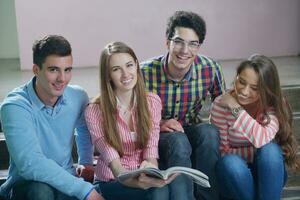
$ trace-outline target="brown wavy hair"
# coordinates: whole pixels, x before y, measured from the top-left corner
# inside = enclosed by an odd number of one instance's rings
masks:
[[[279,124],[279,130],[276,135],[275,138],[276,141],[281,147],[285,156],[285,161],[287,166],[295,170],[300,170],[300,164],[299,159],[297,156],[298,146],[297,141],[293,133],[293,117],[292,113],[291,108],[287,100],[282,94],[280,82],[277,69],[275,65],[272,60],[265,56],[261,55],[253,55],[247,60],[241,63],[237,69],[237,76],[246,68],[250,68],[254,70],[258,75],[259,79],[258,84],[258,89],[260,97],[259,104],[258,103],[260,112],[264,114],[267,118],[267,124],[271,121],[267,113],[267,109],[271,107],[275,109],[275,114],[278,120]]]
[[[120,42],[113,42],[106,45],[101,54],[99,68],[100,66],[100,82],[101,94],[95,99],[93,103],[99,104],[102,112],[103,120],[102,125],[106,141],[115,149],[116,149],[121,156],[123,155],[123,150],[121,140],[118,129],[116,116],[117,112],[117,101],[116,97],[114,93],[114,87],[113,83],[110,79],[109,70],[109,65],[110,59],[114,54],[121,53],[126,53],[130,55],[135,61],[137,66],[137,83],[133,89],[133,93],[135,96],[135,104],[139,106],[135,114],[135,120],[138,125],[136,128],[137,132],[137,137],[136,148],[140,149],[145,148],[149,139],[149,133],[151,126],[151,118],[146,95],[144,81],[141,73],[140,68],[137,57],[134,52],[129,46],[124,43]],[[134,102],[134,98],[132,98],[132,105]]]

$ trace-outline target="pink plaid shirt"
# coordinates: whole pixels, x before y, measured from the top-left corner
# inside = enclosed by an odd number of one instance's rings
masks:
[[[120,157],[117,151],[106,142],[102,126],[102,120],[103,120],[100,108],[98,104],[91,104],[86,108],[85,115],[86,120],[92,139],[92,141],[100,155],[97,161],[96,169],[95,170],[96,180],[107,181],[115,179],[109,165],[114,159],[120,159],[122,166],[126,169],[130,170],[137,169],[140,165],[143,160],[150,158],[158,158],[158,151],[159,129],[160,131],[159,125],[161,117],[161,113],[162,107],[160,98],[156,95],[152,93],[148,93],[147,98],[150,112],[151,116],[152,128],[150,131],[150,137],[146,149],[136,149],[135,144],[136,132],[131,132],[128,126],[119,114],[119,109],[117,115],[117,123],[124,151],[124,155]],[[134,107],[132,111],[134,117],[137,108],[139,107]],[[135,130],[137,125],[135,120],[133,117],[133,122]]]

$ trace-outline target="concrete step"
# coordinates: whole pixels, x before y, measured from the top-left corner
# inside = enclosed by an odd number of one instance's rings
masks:
[[[284,85],[286,86],[282,86],[283,95],[287,97],[288,101],[291,106],[293,112],[296,113],[300,113],[300,101],[299,103],[300,97],[300,85]]]

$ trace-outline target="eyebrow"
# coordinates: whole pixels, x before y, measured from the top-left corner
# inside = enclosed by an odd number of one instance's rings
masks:
[[[178,39],[184,41],[185,41],[187,40],[182,39],[182,38],[178,36],[172,39]],[[192,41],[187,41],[188,42],[200,42],[197,40],[190,40]]]
[[[134,63],[134,61],[129,61],[124,64],[127,65],[131,63]],[[121,67],[118,65],[114,65],[116,66],[111,66],[111,68],[117,67]]]
[[[239,75],[239,79],[240,79],[248,83],[247,81],[240,76]],[[252,84],[249,85],[253,87],[258,87],[258,85]]]
[[[56,66],[48,66],[47,69],[62,69],[60,67]],[[64,70],[73,69],[73,67],[71,66],[64,68]]]

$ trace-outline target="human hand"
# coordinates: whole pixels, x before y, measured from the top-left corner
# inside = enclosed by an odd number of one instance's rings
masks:
[[[231,109],[237,107],[239,107],[240,106],[237,101],[235,97],[232,94],[233,90],[230,90],[228,91],[220,97],[220,101],[219,102],[222,107]]]
[[[146,160],[145,160],[141,163],[140,168],[150,168],[148,167],[154,168],[158,168],[157,165],[155,165],[152,163]]]
[[[91,193],[90,193],[86,199],[87,200],[105,200],[94,188]]]
[[[91,165],[78,165],[76,169],[76,173],[78,177],[82,177],[85,181],[92,183],[93,183],[94,179],[94,167]]]
[[[162,187],[168,184],[174,180],[178,175],[179,174],[174,174],[170,176],[167,180],[156,178],[148,176],[147,175],[142,173],[138,178],[138,186],[139,184],[140,188],[147,189],[153,187]]]
[[[161,120],[160,125],[160,131],[163,132],[183,132],[184,134],[184,130],[182,126],[177,120],[173,119],[168,119],[170,120]]]

